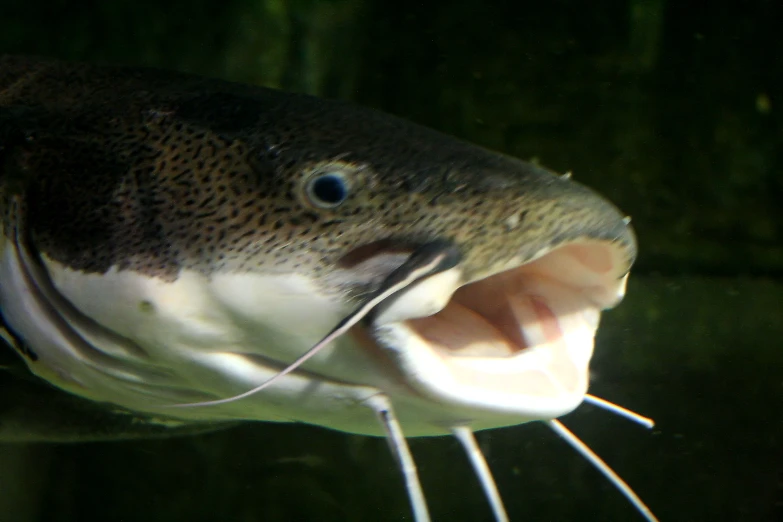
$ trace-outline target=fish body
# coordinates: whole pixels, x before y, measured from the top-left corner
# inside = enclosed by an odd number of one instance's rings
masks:
[[[600,312],[619,303],[637,250],[634,234],[622,212],[597,194],[567,177],[376,111],[342,102],[154,70],[72,64],[18,57],[0,57],[0,307],[8,338],[33,374],[67,392],[137,414],[191,423],[247,420],[309,423],[371,436],[388,433],[373,406],[378,396],[389,400],[405,436],[444,435],[463,425],[475,430],[556,418],[579,406],[588,387],[588,368]],[[207,404],[239,394],[274,377],[352,312],[378,295],[386,282],[429,247],[453,256],[449,266],[411,281],[367,310],[366,316],[303,364],[257,393],[239,400]]]

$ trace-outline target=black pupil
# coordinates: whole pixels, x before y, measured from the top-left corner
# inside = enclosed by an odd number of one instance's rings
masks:
[[[312,187],[312,194],[319,200],[324,203],[331,204],[337,204],[342,202],[346,197],[346,188],[342,179],[337,176],[331,175],[325,175],[314,180]]]

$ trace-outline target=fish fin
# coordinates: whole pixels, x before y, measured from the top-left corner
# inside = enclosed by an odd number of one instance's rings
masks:
[[[22,364],[18,356],[13,352],[18,352],[19,349],[16,344],[13,344],[14,341],[6,329],[0,327],[0,371],[12,371],[18,369]]]
[[[23,371],[21,372],[28,373],[23,358],[27,358],[28,362],[33,362],[37,360],[37,355],[20,339],[6,326],[2,318],[2,313],[0,310],[0,370]]]
[[[23,365],[8,371],[0,371],[0,444],[51,442],[61,443],[158,439],[207,433],[236,426],[236,422],[179,421],[129,412],[104,403],[99,403],[64,392],[24,370]]]

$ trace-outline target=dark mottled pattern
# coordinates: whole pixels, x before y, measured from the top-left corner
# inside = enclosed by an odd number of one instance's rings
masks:
[[[635,255],[634,237],[615,208],[583,186],[521,161],[488,151],[393,117],[346,103],[158,71],[112,67],[99,67],[8,57],[0,58],[0,162],[4,210],[12,192],[24,195],[31,236],[38,250],[76,269],[99,273],[113,266],[171,279],[185,266],[208,273],[220,270],[288,271],[305,267],[323,275],[354,248],[377,241],[416,243],[438,239],[453,239],[463,250],[467,275],[480,273],[490,264],[552,244],[585,236],[626,243],[630,259]],[[342,169],[351,185],[348,199],[336,209],[321,210],[308,201],[303,188],[308,176],[331,169]],[[506,223],[516,213],[520,224],[512,229]]]

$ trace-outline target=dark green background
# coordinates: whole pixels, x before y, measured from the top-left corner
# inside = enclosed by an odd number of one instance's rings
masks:
[[[642,250],[623,305],[606,315],[598,338],[593,392],[657,418],[658,426],[651,433],[586,406],[563,419],[621,473],[664,521],[777,521],[783,519],[783,192],[783,3],[775,1],[685,2],[658,0],[566,2],[287,0],[60,1],[0,0],[0,51],[97,62],[149,65],[355,100],[564,172],[604,193],[633,217]],[[249,425],[226,432],[162,441],[68,445],[0,445],[0,521],[167,520],[275,521],[280,520],[407,520],[410,516],[401,482],[383,441],[300,426]],[[513,520],[641,520],[606,482],[542,426],[529,425],[484,433],[481,439]],[[415,440],[413,446],[435,521],[489,520],[478,486],[454,440]]]

